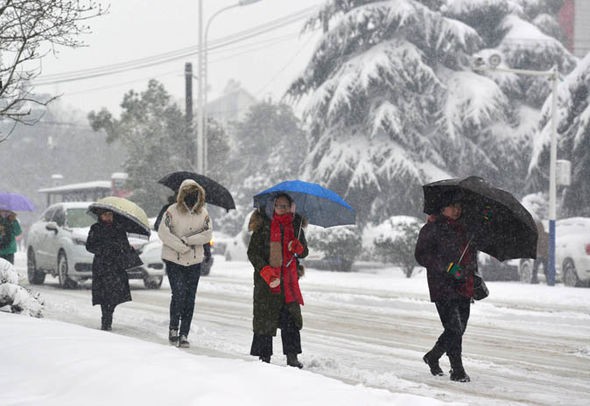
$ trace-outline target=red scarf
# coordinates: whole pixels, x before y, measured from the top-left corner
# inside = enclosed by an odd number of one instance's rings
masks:
[[[293,255],[288,248],[288,243],[295,239],[293,220],[294,216],[291,212],[283,215],[274,214],[271,224],[270,231],[270,235],[271,247],[275,243],[279,243],[281,247],[281,252],[282,256],[281,263],[281,284],[285,298],[285,303],[297,302],[303,306],[303,300],[298,281],[297,266],[297,262]]]

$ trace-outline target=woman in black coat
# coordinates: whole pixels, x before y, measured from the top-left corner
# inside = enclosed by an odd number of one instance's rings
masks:
[[[427,223],[421,229],[415,249],[415,257],[418,263],[427,268],[427,278],[431,301],[435,303],[438,314],[444,329],[431,351],[424,355],[423,360],[429,365],[432,375],[444,375],[438,363],[441,356],[446,352],[451,365],[450,380],[469,383],[470,379],[465,371],[462,362],[462,338],[466,328],[470,313],[470,305],[473,297],[474,285],[473,275],[477,272],[477,251],[470,242],[464,225],[460,218],[462,213],[462,207],[459,199],[450,195],[444,203],[439,214],[431,217]]]
[[[129,257],[134,252],[129,242],[125,230],[114,220],[112,211],[101,211],[97,222],[91,226],[86,244],[86,250],[94,254],[92,269],[92,305],[100,304],[102,313],[101,330],[111,330],[113,314],[116,305],[132,300],[129,285],[127,272]]]

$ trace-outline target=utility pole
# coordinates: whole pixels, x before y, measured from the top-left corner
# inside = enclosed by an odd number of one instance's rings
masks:
[[[193,128],[193,114],[192,79],[193,74],[192,69],[192,63],[188,62],[185,65],[185,114],[188,134],[192,136]],[[189,148],[189,159],[193,166],[196,164],[196,151],[194,147]],[[189,139],[193,139],[190,136]]]
[[[203,0],[198,0],[198,70],[197,68],[198,76],[198,90],[197,101],[198,105],[197,134],[197,150],[195,155],[199,155],[196,161],[196,169],[197,173],[202,174],[204,173],[204,160],[205,156],[203,146],[204,148],[204,116],[203,112],[204,106],[204,73],[204,54],[206,45],[203,38]]]

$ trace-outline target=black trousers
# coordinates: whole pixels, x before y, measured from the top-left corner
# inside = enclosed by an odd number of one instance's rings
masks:
[[[301,347],[301,339],[299,330],[294,321],[292,316],[284,304],[280,313],[279,325],[281,330],[281,335],[283,350],[283,354],[299,354],[302,352]],[[273,355],[273,336],[267,335],[263,335],[254,333],[250,354],[254,356],[262,356],[269,357]]]
[[[169,261],[165,261],[167,274],[171,289],[170,316],[170,320],[169,325],[170,329],[179,329],[179,335],[188,336],[191,327],[194,311],[196,298],[196,294],[200,277],[201,267],[201,263],[188,266],[183,266]]]
[[[443,332],[438,339],[436,345],[446,352],[449,357],[460,357],[462,352],[462,338],[467,326],[470,313],[471,300],[466,298],[437,302],[435,303],[441,322],[444,328]]]

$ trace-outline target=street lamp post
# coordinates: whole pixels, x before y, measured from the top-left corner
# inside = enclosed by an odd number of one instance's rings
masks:
[[[199,0],[198,13],[198,24],[199,28],[198,43],[198,91],[197,102],[198,106],[197,125],[197,171],[203,175],[207,170],[207,114],[206,110],[207,98],[207,46],[208,30],[213,19],[221,13],[230,9],[255,3],[262,0],[241,0],[236,4],[222,8],[214,13],[208,20],[203,34],[203,9],[202,4],[203,0]]]
[[[489,57],[487,64],[481,57],[476,59],[474,65],[474,70],[482,70],[501,72],[514,73],[532,76],[541,76],[549,78],[552,82],[551,132],[550,156],[549,179],[549,234],[548,271],[548,279],[547,283],[550,287],[555,285],[556,268],[555,257],[556,235],[555,223],[556,221],[556,197],[557,193],[556,176],[557,148],[557,88],[559,73],[555,65],[550,71],[540,71],[497,67],[501,61],[499,54],[494,54]]]

